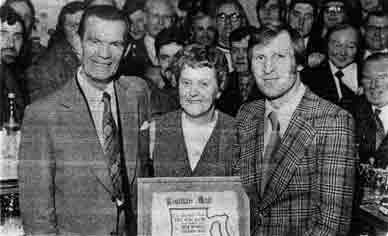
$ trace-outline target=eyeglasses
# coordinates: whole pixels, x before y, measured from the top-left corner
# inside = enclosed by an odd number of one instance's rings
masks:
[[[241,17],[239,13],[234,13],[229,15],[224,13],[221,13],[217,15],[217,21],[224,23],[226,23],[228,18],[232,23],[236,23],[239,22],[239,21]]]
[[[343,13],[345,10],[343,6],[329,6],[324,8],[325,13],[330,14],[334,14]]]

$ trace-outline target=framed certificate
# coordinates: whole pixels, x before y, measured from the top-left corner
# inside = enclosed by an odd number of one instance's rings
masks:
[[[182,177],[178,178],[172,177],[164,178],[138,178],[138,236],[244,236],[249,235],[249,200],[241,185],[239,177]]]

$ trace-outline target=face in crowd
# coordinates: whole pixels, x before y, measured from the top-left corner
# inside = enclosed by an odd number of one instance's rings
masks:
[[[196,43],[201,44],[207,46],[213,45],[215,42],[216,31],[213,19],[210,16],[206,15],[201,15],[203,16],[198,16],[194,18],[192,29],[193,39],[193,43]]]
[[[362,74],[362,80],[361,80],[367,100],[373,105],[378,107],[382,107],[388,104],[388,58],[386,57],[382,60],[375,60],[367,62],[364,66]]]
[[[258,16],[258,20],[261,26],[264,26],[270,28],[277,26],[281,24],[281,6],[279,0],[267,0],[267,2],[261,5],[258,10],[257,14]],[[262,1],[264,0],[260,0],[258,1]]]
[[[150,4],[146,4],[145,12],[146,14],[146,30],[149,35],[155,38],[157,34],[164,29],[168,28],[173,24],[174,18],[174,14],[172,6],[166,1],[168,0],[158,0],[150,2]]]
[[[116,72],[125,49],[125,36],[127,32],[127,26],[125,22],[116,20],[114,21],[102,19],[95,16],[89,16],[85,23],[85,32],[81,39],[82,47],[82,62],[81,72],[89,81],[89,82],[97,87],[105,88],[106,84],[112,80]]]
[[[246,36],[246,37],[242,39],[239,41],[235,41],[231,42],[231,55],[233,66],[235,71],[239,73],[247,72],[249,71],[248,52],[248,46],[249,36]]]
[[[14,63],[19,55],[20,54],[23,42],[23,27],[21,23],[22,22],[17,21],[13,24],[11,24],[7,22],[0,21],[0,53],[1,63],[10,64]]]
[[[193,67],[186,65],[182,69],[181,74],[179,80],[179,94],[180,104],[186,114],[190,117],[195,118],[206,117],[213,113],[214,109],[214,105],[216,100],[221,95],[220,90],[217,82],[216,69],[204,66],[198,67]]]
[[[24,22],[26,29],[27,34],[30,34],[31,31],[33,26],[34,20],[33,11],[26,2],[22,1],[11,2],[13,3],[9,4],[9,6],[17,13],[21,16]]]
[[[130,27],[130,35],[136,40],[141,39],[145,34],[145,15],[144,11],[140,10],[138,10],[129,15],[129,19],[131,24]]]
[[[323,22],[325,27],[329,29],[339,24],[345,23],[346,19],[346,17],[345,6],[343,2],[333,1],[331,1],[326,3],[323,9]]]
[[[222,46],[229,47],[229,37],[231,32],[236,29],[242,26],[243,23],[241,14],[239,10],[238,6],[232,3],[222,4],[218,9],[216,19],[216,26],[218,33],[218,43]]]
[[[383,16],[379,16],[371,15],[368,19],[366,23],[364,28],[365,32],[364,37],[367,50],[368,49],[373,51],[377,51],[382,50],[386,48],[388,48],[388,15]]]
[[[311,32],[315,17],[314,16],[314,7],[311,5],[307,3],[296,3],[292,9],[290,10],[288,19],[289,23],[290,26],[299,33],[301,37],[307,37],[310,33]]]
[[[272,39],[267,43],[254,45],[251,51],[251,66],[256,83],[261,92],[270,100],[279,100],[288,99],[287,96],[297,83],[299,81],[296,75],[296,63],[291,39],[289,34],[285,31],[279,33],[276,37]]]
[[[379,1],[381,0],[360,0],[360,3],[362,11],[367,14],[368,13],[374,11],[376,11],[381,10],[381,6],[382,7]]]
[[[161,70],[161,74],[166,78],[171,78],[171,75],[167,74],[169,73],[169,69],[173,58],[178,51],[182,49],[182,45],[180,45],[174,42],[175,43],[171,43],[164,45],[163,45],[160,47],[158,57]]]
[[[65,36],[67,40],[72,46],[72,47],[76,49],[76,51],[80,51],[80,45],[78,31],[79,25],[83,12],[84,11],[79,11],[72,14],[66,14],[65,17],[64,26],[64,30]]]
[[[339,30],[332,33],[329,38],[328,47],[328,56],[330,61],[338,68],[343,68],[349,65],[355,61],[358,49],[358,38],[356,30],[350,27],[348,28]]]

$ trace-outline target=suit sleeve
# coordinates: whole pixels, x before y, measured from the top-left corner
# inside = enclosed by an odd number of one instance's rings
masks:
[[[56,235],[57,231],[56,226],[56,217],[54,193],[55,193],[54,179],[55,173],[55,164],[49,132],[49,121],[42,119],[42,111],[30,109],[32,107],[28,107],[24,119],[22,129],[22,136],[20,149],[18,174],[19,176],[20,202],[20,207],[24,230],[27,235]]]
[[[318,173],[315,184],[313,188],[313,195],[315,206],[318,210],[313,221],[313,227],[303,236],[322,236],[327,235],[346,236],[349,230],[352,212],[353,195],[354,191],[356,177],[356,165],[358,161],[355,143],[355,130],[353,118],[348,113],[340,112],[339,114],[329,118],[326,122],[327,126],[323,129],[321,134],[317,134],[317,161],[316,170]]]

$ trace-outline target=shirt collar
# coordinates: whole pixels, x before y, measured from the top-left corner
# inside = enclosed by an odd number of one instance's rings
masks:
[[[104,92],[106,92],[112,97],[110,98],[114,97],[114,85],[113,81],[110,82],[104,90],[99,89],[91,85],[87,80],[82,74],[81,72],[81,68],[80,66],[77,72],[77,78],[78,82],[88,101],[93,101],[98,102],[102,100],[103,91]]]
[[[329,65],[333,75],[338,71],[340,70],[345,74],[347,74],[351,72],[351,71],[355,71],[357,68],[356,63],[354,63],[354,62],[350,64],[344,68],[338,69],[340,68],[337,68],[329,59]]]
[[[382,110],[380,111],[383,113],[387,113],[388,115],[388,104],[382,107],[378,107],[374,105],[372,105],[372,109],[374,113],[376,109]]]
[[[291,119],[292,115],[296,109],[303,97],[305,93],[306,89],[305,85],[302,83],[300,83],[292,99],[288,102],[284,104],[280,107],[276,109],[272,106],[268,100],[265,100],[265,112],[264,117],[268,117],[269,113],[273,111],[276,113],[279,119],[280,125],[280,131],[281,135],[283,135]]]

